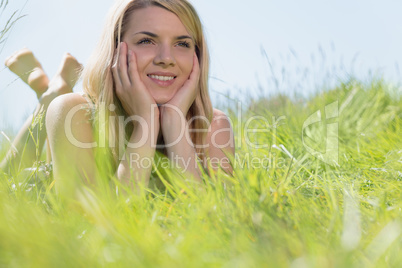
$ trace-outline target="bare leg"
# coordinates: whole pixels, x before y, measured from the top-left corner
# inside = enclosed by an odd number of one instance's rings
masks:
[[[43,95],[43,97],[48,97],[53,96],[52,100],[53,99],[58,96],[64,94],[72,92],[72,89],[75,85],[79,77],[79,75],[82,69],[82,65],[71,55],[67,52],[63,57],[61,64],[56,74],[49,83],[49,87],[47,91]]]
[[[46,83],[47,77],[37,60],[33,56],[32,52],[26,50],[22,51],[23,57],[19,56],[14,59],[10,59],[16,54],[7,59],[6,64],[11,70],[17,74],[21,74],[21,78],[38,94],[39,102],[34,112],[26,121],[13,142],[13,146],[16,150],[10,149],[5,158],[0,165],[0,169],[6,172],[13,174],[24,168],[31,166],[34,162],[39,160],[47,135],[44,122],[47,109],[51,101],[59,95],[71,92],[77,80],[82,67],[75,58],[69,54],[65,54],[63,58],[57,74],[53,77],[51,81]],[[35,72],[17,66],[28,66],[24,63],[27,59],[30,63],[34,62],[36,65],[32,66],[39,75],[35,76],[35,80],[30,76]],[[9,66],[10,60],[15,62]],[[47,90],[41,91],[45,86]],[[28,77],[25,75],[28,73]]]
[[[34,90],[39,98],[48,88],[49,80],[42,67],[38,60],[34,56],[32,52],[29,49],[25,48],[16,52],[5,60],[5,65],[13,72],[17,75]]]

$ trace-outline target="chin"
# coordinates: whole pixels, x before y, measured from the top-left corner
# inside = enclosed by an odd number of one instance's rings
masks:
[[[155,101],[158,105],[162,105],[167,103],[171,100],[173,96],[153,96]]]
[[[168,103],[174,96],[176,91],[172,90],[151,90],[153,89],[149,90],[149,91],[154,100],[155,100],[156,104],[160,105]]]

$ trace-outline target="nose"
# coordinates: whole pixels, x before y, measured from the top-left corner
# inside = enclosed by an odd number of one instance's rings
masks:
[[[174,66],[176,63],[175,59],[170,46],[165,45],[161,45],[157,51],[157,53],[154,59],[154,64],[159,65],[170,66],[168,65]]]

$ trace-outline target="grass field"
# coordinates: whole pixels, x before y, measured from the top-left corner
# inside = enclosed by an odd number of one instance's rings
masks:
[[[296,102],[285,96],[256,99],[240,112],[236,107],[222,107],[231,114],[236,143],[235,171],[233,178],[221,173],[205,177],[205,191],[189,186],[179,176],[164,172],[166,190],[147,192],[142,195],[117,196],[107,187],[95,190],[83,188],[75,201],[64,202],[55,194],[53,179],[41,176],[34,172],[11,176],[3,174],[0,179],[0,266],[13,267],[199,267],[399,267],[402,262],[402,130],[402,99],[399,91],[380,79],[368,83],[349,81],[303,102]],[[311,117],[321,120],[306,126],[306,120]],[[1,157],[9,147],[5,142],[1,147]],[[326,121],[330,114],[335,116]]]

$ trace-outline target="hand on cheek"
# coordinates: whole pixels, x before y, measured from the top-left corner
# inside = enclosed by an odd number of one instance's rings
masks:
[[[128,49],[127,45],[123,41],[119,46],[118,50],[119,52],[116,63],[112,66],[112,72],[115,84],[116,95],[121,102],[126,113],[131,116],[140,116],[143,118],[150,118],[153,110],[154,114],[160,112],[156,107],[155,101],[140,78],[137,65],[137,58],[134,52]]]
[[[163,109],[165,111],[173,109],[171,106],[174,106],[179,109],[183,116],[185,117],[190,107],[194,101],[197,95],[199,90],[199,86],[200,70],[198,58],[194,51],[193,58],[193,66],[189,78],[185,81],[183,85],[176,93]]]

